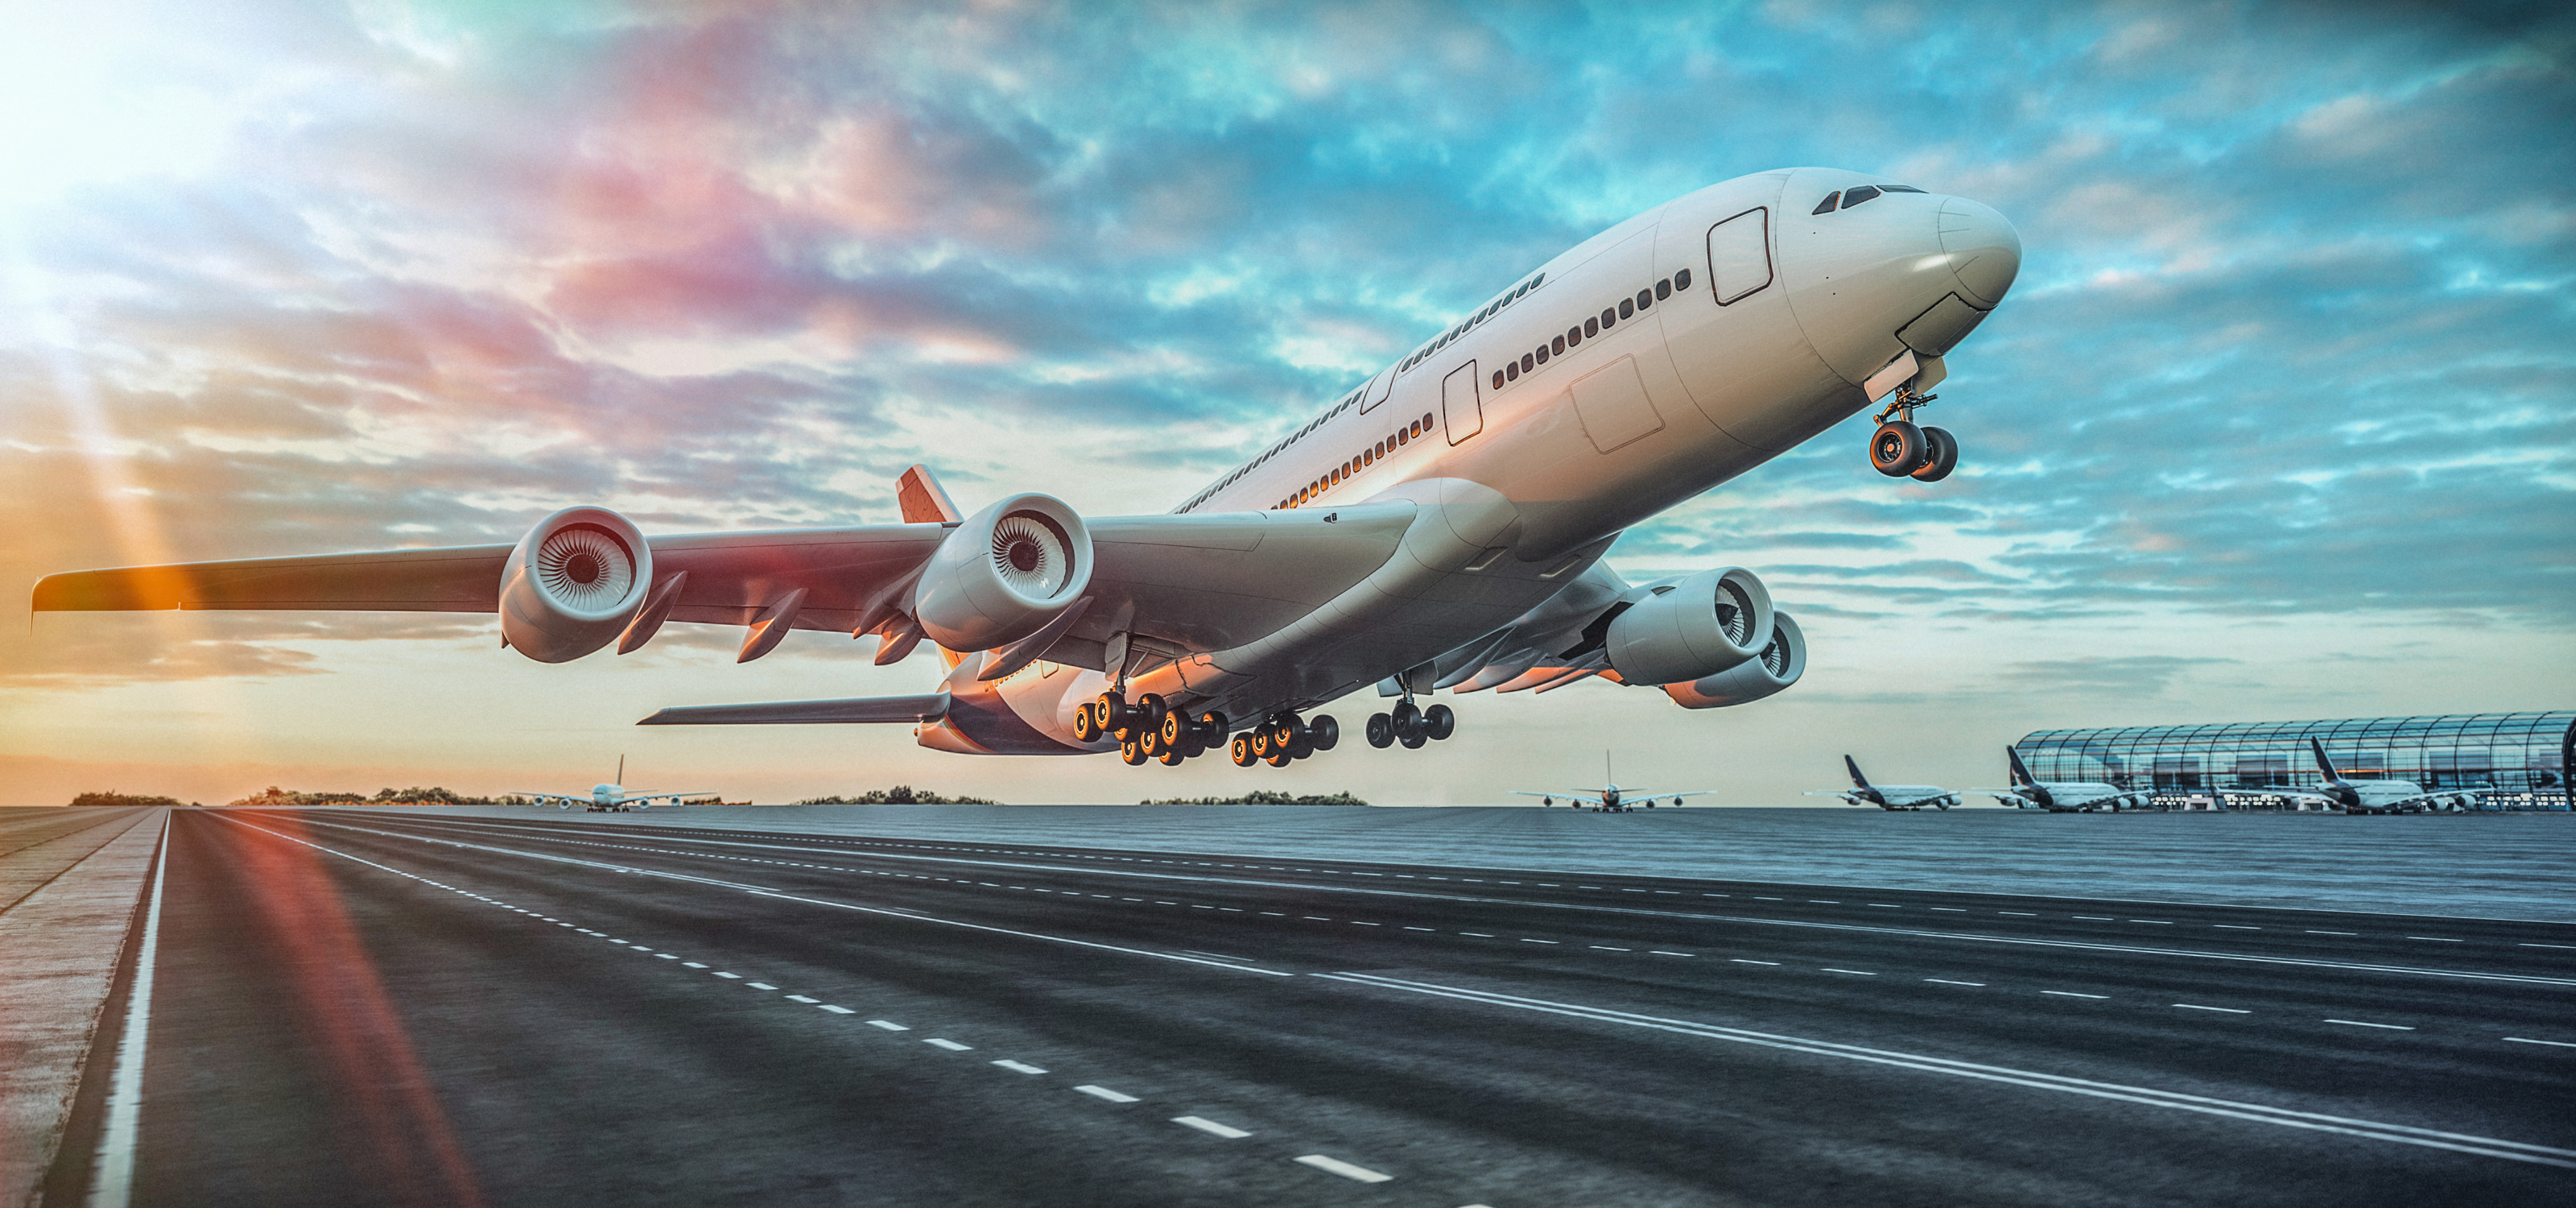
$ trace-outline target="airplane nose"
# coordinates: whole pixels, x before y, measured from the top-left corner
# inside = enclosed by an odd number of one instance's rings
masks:
[[[1964,292],[1987,309],[1999,304],[2017,276],[2021,258],[2021,243],[2012,225],[1991,207],[1962,198],[1947,198],[1937,218],[1940,243]]]

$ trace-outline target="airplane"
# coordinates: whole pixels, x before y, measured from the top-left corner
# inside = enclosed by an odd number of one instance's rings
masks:
[[[2112,811],[2147,808],[2152,802],[2152,794],[2146,791],[2125,790],[2111,784],[2088,782],[2037,782],[2012,745],[2006,748],[2013,788],[2005,789],[1974,789],[1969,791],[1991,796],[2000,804],[2012,808],[2053,812],[2094,812],[2106,808]]]
[[[504,795],[536,799],[539,804],[549,801],[559,802],[559,809],[567,811],[575,804],[583,804],[588,812],[624,812],[631,808],[649,809],[651,801],[668,798],[676,807],[683,798],[712,796],[714,791],[698,790],[679,792],[636,792],[625,790],[619,782],[596,784],[588,795],[579,796],[533,791],[514,791]],[[625,756],[620,755],[616,781],[622,781]]]
[[[1165,514],[1087,518],[1052,494],[1012,492],[965,516],[923,465],[896,482],[901,523],[651,536],[607,506],[571,506],[538,520],[516,543],[58,572],[35,584],[34,610],[339,609],[497,614],[503,645],[541,663],[643,649],[668,621],[744,627],[738,663],[766,656],[795,628],[876,637],[879,666],[933,641],[949,670],[934,691],[904,696],[669,707],[639,725],[904,723],[924,747],[967,754],[1118,754],[1125,763],[1174,765],[1213,750],[1277,768],[1337,746],[1341,726],[1319,708],[1373,684],[1398,701],[1362,727],[1370,746],[1415,749],[1455,732],[1455,711],[1418,700],[1435,692],[1550,690],[1587,678],[1660,690],[1684,709],[1743,706],[1793,686],[1806,666],[1806,637],[1752,571],[1737,565],[1631,583],[1600,561],[1623,530],[1765,464],[1853,414],[1878,404],[1866,452],[1875,471],[1905,483],[1937,484],[1958,464],[1957,438],[1913,422],[1947,372],[1944,358],[2000,304],[2019,271],[2020,239],[1990,206],[1855,172],[1813,167],[1766,171],[1705,187],[1616,224],[1526,274]]]
[[[1934,786],[1873,786],[1866,779],[1851,756],[1843,756],[1854,787],[1847,791],[1811,791],[1803,795],[1837,797],[1852,805],[1874,805],[1888,811],[1913,810],[1930,807],[1943,811],[1961,803],[1959,794]]]
[[[1656,798],[1671,797],[1673,807],[1680,808],[1687,796],[1712,794],[1717,790],[1699,790],[1677,793],[1656,792],[1650,793],[1639,790],[1624,790],[1616,784],[1609,752],[1605,752],[1605,786],[1596,790],[1575,790],[1559,793],[1514,790],[1513,795],[1541,796],[1543,807],[1553,806],[1555,796],[1566,796],[1570,807],[1595,809],[1600,812],[1627,812],[1636,807],[1631,802],[1641,803],[1647,808],[1654,808]]]
[[[2392,779],[2345,780],[2334,767],[2319,741],[2312,737],[2308,741],[2324,782],[2316,790],[2272,789],[2267,792],[2313,802],[2350,814],[2420,813],[2435,810],[2454,811],[2476,808],[2480,799],[2474,791],[2428,791],[2415,782]]]

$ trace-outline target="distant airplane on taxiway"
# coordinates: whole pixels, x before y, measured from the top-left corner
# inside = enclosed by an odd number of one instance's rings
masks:
[[[675,806],[684,798],[715,796],[714,790],[664,791],[645,792],[625,790],[622,786],[624,758],[621,754],[615,781],[595,785],[587,795],[570,795],[537,791],[517,790],[505,795],[537,799],[538,803],[557,802],[561,810],[569,810],[575,804],[585,805],[587,812],[624,812],[631,808],[649,808],[653,800],[670,799]]]
[[[1872,805],[1891,811],[1931,808],[1944,811],[1961,803],[1959,794],[1936,786],[1872,785],[1861,772],[1853,758],[1847,754],[1843,757],[1854,788],[1849,790],[1811,791],[1803,795],[1836,797],[1854,805]]]

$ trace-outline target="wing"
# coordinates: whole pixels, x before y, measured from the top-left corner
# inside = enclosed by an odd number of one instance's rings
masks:
[[[1848,792],[1828,791],[1809,791],[1802,795],[1834,797],[1853,805],[1875,804],[1863,800]]]
[[[692,797],[714,796],[719,794],[711,790],[692,790],[677,792],[632,792],[621,794],[620,802],[647,801],[669,798],[675,801],[683,798]]]
[[[951,697],[945,692],[919,695],[664,708],[636,724],[646,725],[907,723],[939,720],[946,713]]]
[[[1087,519],[1094,545],[1093,604],[1044,653],[1051,660],[1102,669],[1111,637],[1128,631],[1149,650],[1171,656],[1232,648],[1271,633],[1335,598],[1391,558],[1417,509],[1399,501],[1332,509]],[[33,610],[246,609],[497,612],[501,574],[514,546],[491,545],[161,565],[58,573],[37,581]],[[929,522],[835,528],[671,535],[648,538],[657,581],[688,573],[668,620],[746,626],[792,592],[804,591],[793,628],[845,632],[884,622],[887,607],[905,607],[911,580],[951,530],[945,522]]]

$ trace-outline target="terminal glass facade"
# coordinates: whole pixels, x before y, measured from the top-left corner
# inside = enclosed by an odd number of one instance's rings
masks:
[[[2034,776],[2041,780],[2106,782],[2130,789],[2148,788],[2163,793],[2215,793],[2312,786],[2320,781],[2308,740],[2315,737],[2346,779],[2404,779],[2430,789],[2480,789],[2567,805],[2567,762],[2576,749],[2576,710],[2387,718],[2037,731],[2015,744]]]

